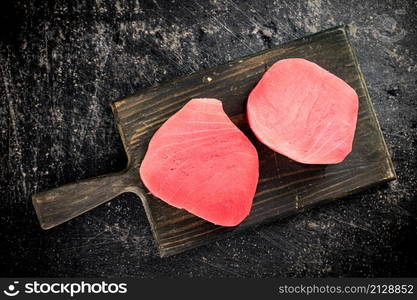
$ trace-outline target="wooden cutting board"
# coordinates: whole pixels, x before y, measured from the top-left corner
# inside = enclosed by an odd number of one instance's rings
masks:
[[[132,192],[138,195],[143,203],[161,256],[173,255],[258,224],[268,222],[329,200],[341,197],[373,185],[396,178],[392,162],[375,115],[362,74],[347,36],[346,27],[337,27],[206,70],[158,86],[143,90],[134,95],[113,103],[112,107],[117,125],[128,157],[128,165],[124,171],[86,180],[33,195],[33,201],[42,229],[50,228],[77,216],[125,192]],[[260,178],[251,213],[240,226],[232,228],[213,225],[185,211],[172,207],[151,195],[139,179],[138,170],[147,148],[148,142],[160,125],[176,112],[189,100],[198,97],[208,97],[222,100],[225,111],[233,121],[251,140],[258,150],[260,161]],[[272,151],[257,141],[246,123],[245,112],[247,96],[269,66],[280,59],[293,57],[305,58],[318,64],[344,80],[355,89],[359,97],[359,115],[352,153],[342,163],[334,165],[308,165],[297,163]]]

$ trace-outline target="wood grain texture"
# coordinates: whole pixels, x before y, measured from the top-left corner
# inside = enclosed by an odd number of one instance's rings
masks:
[[[252,210],[249,216],[240,226],[233,228],[220,227],[207,222],[184,211],[175,208],[152,196],[140,181],[137,191],[144,205],[161,256],[169,256],[198,246],[240,230],[294,213],[307,207],[347,195],[375,184],[394,179],[396,175],[367,91],[365,83],[349,41],[344,27],[338,27],[316,34],[207,70],[200,72],[178,80],[144,90],[134,95],[113,103],[112,107],[129,160],[128,169],[138,169],[146,151],[148,142],[157,128],[189,100],[195,97],[212,97],[222,100],[225,111],[240,129],[245,132],[255,145],[260,156],[260,179]],[[315,62],[344,80],[355,89],[359,97],[359,115],[352,153],[341,163],[336,165],[305,165],[294,162],[270,150],[255,139],[248,127],[244,113],[248,94],[268,67],[280,58],[301,57]]]
[[[49,229],[63,223],[88,211],[108,201],[113,199],[122,193],[129,192],[139,193],[137,186],[137,175],[132,168],[127,170],[120,172],[83,180],[79,182],[64,185],[57,188],[34,194],[32,197],[32,202],[35,209],[40,224],[43,229]]]

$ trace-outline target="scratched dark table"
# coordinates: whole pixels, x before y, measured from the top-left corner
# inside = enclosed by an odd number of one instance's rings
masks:
[[[413,1],[290,1],[240,1],[236,0],[190,1],[147,1],[98,0],[88,1],[2,1],[1,18],[6,25],[1,25],[0,82],[1,103],[0,110],[1,145],[0,194],[0,276],[10,276],[199,277],[234,277],[417,276],[417,183],[417,43],[417,2]],[[270,224],[252,229],[241,234],[176,256],[162,259],[158,257],[146,216],[138,198],[131,194],[126,194],[82,216],[47,232],[40,229],[30,199],[32,193],[81,179],[123,169],[126,161],[120,138],[114,126],[109,104],[140,89],[195,72],[339,24],[349,24],[351,38],[369,89],[371,97],[398,174],[398,180]]]

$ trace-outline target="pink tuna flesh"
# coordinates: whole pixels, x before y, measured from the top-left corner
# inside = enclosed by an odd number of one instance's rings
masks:
[[[298,162],[309,164],[333,164],[341,162],[351,152],[358,112],[358,97],[355,91],[344,81],[316,64],[304,59],[295,58],[280,60],[268,69],[254,89],[250,93],[247,106],[247,114],[249,125],[259,140],[273,150]]]
[[[249,214],[257,184],[259,163],[256,149],[248,139],[231,121],[223,110],[221,101],[214,99],[192,99],[184,107],[171,117],[156,131],[149,144],[148,149],[140,167],[140,176],[143,182],[152,194],[173,206],[187,210],[191,213],[217,225],[234,226],[238,224]]]

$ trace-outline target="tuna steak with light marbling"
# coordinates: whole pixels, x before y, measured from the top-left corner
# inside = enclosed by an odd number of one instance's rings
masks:
[[[248,139],[231,121],[223,110],[221,101],[214,99],[192,99],[183,108],[171,117],[156,131],[149,144],[148,149],[140,167],[140,177],[145,185],[153,195],[178,208],[182,208],[197,216],[218,225],[229,226],[234,226],[238,224],[249,214],[256,189],[258,178],[258,157],[256,149]]]
[[[354,89],[341,79],[314,63],[303,59],[296,58],[280,60],[268,69],[254,89],[250,93],[247,106],[247,113],[249,125],[259,140],[273,150],[298,162],[309,164],[333,164],[341,162],[351,152],[358,112],[358,97]]]

